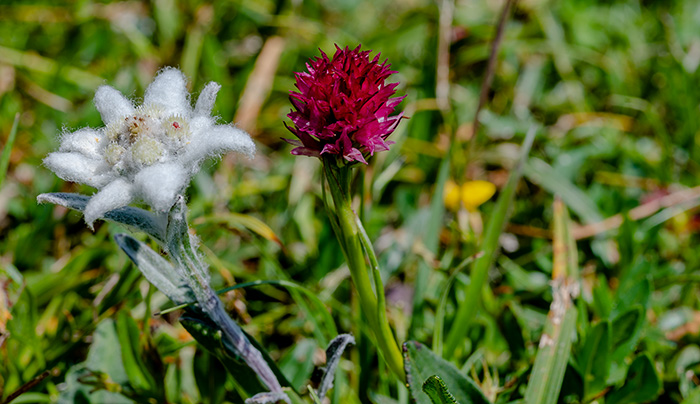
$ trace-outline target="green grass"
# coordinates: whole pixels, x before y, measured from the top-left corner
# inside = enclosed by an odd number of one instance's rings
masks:
[[[123,357],[100,350],[130,333],[138,343],[130,347],[144,379],[162,387],[149,398],[173,403],[241,402],[241,388],[216,359],[196,345],[176,319],[182,313],[152,314],[172,306],[160,293],[155,292],[110,238],[124,229],[100,222],[90,233],[78,214],[35,201],[44,192],[93,192],[91,188],[61,181],[40,163],[48,152],[56,150],[62,130],[102,126],[91,99],[96,88],[106,82],[130,96],[139,96],[161,66],[180,66],[196,95],[209,80],[223,85],[214,111],[223,121],[245,121],[259,147],[254,161],[230,156],[206,164],[188,191],[191,218],[205,248],[215,289],[223,289],[237,283],[265,281],[221,295],[232,316],[263,346],[297,388],[307,386],[314,366],[321,365],[329,317],[317,307],[320,300],[340,332],[352,332],[358,340],[341,361],[335,386],[328,396],[333,403],[408,403],[409,392],[390,375],[372,346],[370,334],[356,323],[359,306],[324,208],[319,161],[290,155],[283,124],[290,107],[293,73],[303,69],[306,60],[335,44],[380,51],[398,73],[399,92],[408,96],[401,106],[409,116],[391,137],[396,142],[391,151],[377,154],[355,183],[363,197],[362,217],[370,239],[374,241],[387,296],[388,315],[399,341],[413,340],[457,353],[444,358],[478,382],[487,398],[502,403],[525,399],[553,295],[545,280],[551,280],[554,264],[551,231],[558,196],[571,214],[571,234],[586,234],[576,241],[582,290],[575,302],[575,339],[564,367],[559,396],[551,402],[694,402],[700,394],[700,212],[696,198],[640,214],[627,213],[656,198],[697,186],[700,176],[700,6],[694,1],[517,1],[505,28],[489,100],[480,115],[479,141],[472,147],[469,138],[502,1],[456,1],[449,48],[449,108],[440,110],[435,101],[440,1],[200,1],[155,0],[149,3],[4,2],[0,4],[0,401],[39,376],[38,382],[13,402],[70,402],[89,396],[93,403],[117,396],[147,403],[148,395],[130,382],[139,375],[125,375]],[[503,191],[529,128],[539,128],[510,208],[503,235],[488,225],[508,209],[500,205],[500,193],[473,213],[455,212],[440,205],[446,177],[459,184],[476,179],[489,180]],[[463,301],[470,303],[468,327],[446,347],[450,331]],[[468,296],[471,269],[487,281],[476,299]],[[588,231],[599,221],[619,215],[621,220],[603,230]],[[260,54],[270,57],[257,66],[278,65],[268,77],[255,68]],[[261,98],[260,108],[241,108],[240,100]],[[480,251],[497,251],[460,268]],[[134,318],[128,331],[119,328],[127,317]],[[410,298],[418,278],[417,304]],[[91,387],[110,387],[90,396]]]

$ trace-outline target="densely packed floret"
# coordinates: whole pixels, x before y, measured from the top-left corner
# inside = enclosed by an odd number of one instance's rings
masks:
[[[289,129],[298,139],[284,139],[297,147],[292,150],[293,154],[319,157],[323,154],[334,154],[342,157],[349,162],[359,161],[366,164],[365,156],[374,154],[374,152],[387,150],[392,142],[387,139],[404,115],[401,113],[390,117],[395,108],[405,97],[390,98],[395,94],[398,83],[387,84],[386,80],[394,71],[389,70],[390,64],[379,62],[380,54],[376,55],[373,59],[368,58],[371,51],[360,51],[360,46],[353,50],[337,47],[332,60],[321,51],[322,56],[311,60],[306,64],[308,72],[296,73],[296,85],[298,92],[292,91],[289,96],[294,108],[288,115],[293,124]]]

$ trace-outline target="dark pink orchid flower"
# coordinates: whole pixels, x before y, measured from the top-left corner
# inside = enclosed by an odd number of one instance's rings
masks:
[[[403,112],[393,116],[389,116],[405,96],[392,98],[398,83],[386,84],[386,79],[396,71],[390,71],[387,62],[379,63],[379,53],[371,61],[369,55],[371,51],[360,51],[360,45],[352,51],[347,47],[342,49],[336,45],[336,51],[331,61],[322,50],[322,56],[312,59],[306,64],[308,72],[295,73],[297,91],[290,92],[290,100],[294,108],[288,115],[294,126],[286,126],[298,139],[283,139],[297,147],[292,150],[292,154],[319,157],[323,154],[334,154],[342,157],[348,162],[357,161],[366,164],[365,156],[389,149],[390,141],[385,140],[395,129],[403,116]]]

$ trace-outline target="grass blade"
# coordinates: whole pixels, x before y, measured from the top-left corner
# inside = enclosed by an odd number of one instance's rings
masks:
[[[256,217],[251,215],[233,212],[229,212],[225,214],[218,214],[213,216],[201,217],[194,221],[195,226],[206,223],[225,224],[232,227],[244,227],[266,239],[274,242],[281,246],[283,245],[280,239],[272,229],[264,222]]]
[[[445,357],[453,357],[456,349],[463,340],[470,324],[474,318],[478,307],[483,286],[486,281],[488,272],[499,247],[499,238],[507,221],[516,189],[522,175],[522,167],[527,159],[537,130],[533,126],[527,134],[521,147],[518,165],[512,170],[509,178],[497,201],[486,228],[481,249],[485,254],[475,261],[472,270],[470,283],[467,288],[465,301],[459,303],[459,307],[446,342]]]
[[[4,147],[3,146],[2,154],[0,154],[0,189],[5,179],[9,163],[12,148],[15,140],[18,129],[20,115],[18,112],[15,116],[13,124]]]
[[[440,166],[436,183],[431,202],[429,219],[424,230],[422,241],[426,249],[433,253],[437,252],[439,238],[439,234],[443,220],[444,212],[443,193],[445,184],[449,175],[450,161],[451,152],[448,152],[447,157],[442,160]],[[422,310],[424,299],[425,290],[427,285],[431,269],[425,260],[420,260],[415,281],[413,305],[409,335],[412,335],[414,330],[422,324]]]
[[[572,300],[578,295],[579,290],[576,245],[570,231],[568,214],[562,201],[557,199],[554,204],[553,277],[553,299],[545,328],[539,343],[539,348],[524,398],[526,404],[553,404],[557,402],[571,350],[572,342],[576,329],[577,309]]]
[[[438,304],[435,316],[435,323],[433,333],[433,352],[439,355],[442,351],[443,347],[442,348],[444,325],[444,320],[446,315],[449,292],[457,278],[457,276],[475,260],[481,257],[484,253],[480,252],[472,256],[468,257],[459,264],[444,284],[443,291]]]
[[[17,68],[22,68],[31,71],[47,75],[54,75],[64,81],[72,83],[81,88],[93,91],[95,88],[104,83],[104,79],[85,70],[69,66],[64,66],[49,57],[39,56],[36,52],[13,49],[4,46],[0,46],[0,62],[11,65]]]
[[[529,180],[561,198],[566,205],[586,223],[596,223],[601,221],[605,218],[599,211],[594,201],[585,193],[566,178],[561,175],[551,166],[541,159],[533,158],[524,164],[524,174]]]

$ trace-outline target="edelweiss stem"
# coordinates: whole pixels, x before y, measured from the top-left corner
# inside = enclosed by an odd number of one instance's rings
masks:
[[[249,341],[241,329],[227,313],[215,291],[210,286],[206,273],[206,267],[200,258],[192,239],[185,219],[186,213],[186,208],[183,203],[177,203],[171,212],[167,238],[168,252],[177,263],[194,295],[200,307],[220,329],[222,333],[222,338],[228,342],[246,363],[258,376],[271,392],[279,394],[280,398],[288,402],[288,399],[275,375],[261,354]]]
[[[228,315],[218,298],[210,287],[207,292],[209,296],[208,302],[214,303],[209,307],[206,310],[214,322],[222,328],[223,334],[241,353],[241,356],[249,367],[254,370],[257,374],[272,392],[282,392],[281,386],[261,354],[247,339],[238,329],[238,327]]]
[[[282,387],[260,352],[250,343],[239,327],[231,318],[226,311],[216,293],[202,277],[195,275],[198,286],[194,287],[191,283],[190,286],[195,292],[198,304],[202,309],[221,330],[223,339],[224,338],[238,351],[240,356],[265,384],[271,392],[278,393],[282,393]]]
[[[333,167],[332,163],[324,161],[324,173],[328,182],[335,208],[335,217],[331,217],[332,221],[337,220],[333,226],[346,258],[353,282],[357,291],[362,309],[365,313],[380,350],[386,362],[394,374],[403,382],[405,378],[404,373],[402,356],[387,320],[383,287],[379,275],[376,257],[368,238],[356,214],[351,207],[349,188],[349,174],[346,167]],[[363,251],[363,247],[370,260],[376,292],[373,289]]]

